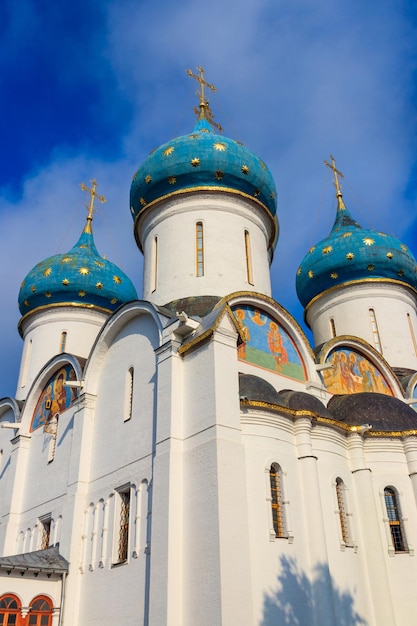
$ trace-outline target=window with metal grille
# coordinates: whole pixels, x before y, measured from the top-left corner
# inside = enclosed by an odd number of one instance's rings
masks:
[[[341,530],[342,540],[345,545],[349,547],[353,546],[351,538],[350,528],[347,511],[346,500],[345,486],[343,480],[340,478],[336,478],[336,490],[338,509]]]
[[[270,478],[271,500],[273,527],[275,532],[275,536],[279,538],[287,537],[285,525],[283,496],[282,483],[282,468],[276,463],[272,463],[270,470]]]
[[[16,596],[7,595],[0,598],[0,626],[14,626],[18,624],[18,618],[20,618],[21,610],[21,604],[19,600]]]
[[[117,546],[116,563],[122,563],[126,561],[128,557],[129,533],[130,502],[130,489],[118,492],[119,498],[119,510],[118,512],[119,516],[118,537]]]
[[[52,626],[52,611],[53,609],[51,601],[47,598],[42,596],[34,599],[31,604],[29,612],[29,626]]]
[[[201,278],[204,274],[204,246],[203,223],[198,221],[196,224],[196,276]]]
[[[51,525],[51,518],[45,518],[40,521],[40,549],[43,550],[48,548],[50,543]]]
[[[392,541],[395,552],[405,552],[407,549],[402,526],[397,493],[393,488],[388,487],[384,489],[384,496],[391,536]]]

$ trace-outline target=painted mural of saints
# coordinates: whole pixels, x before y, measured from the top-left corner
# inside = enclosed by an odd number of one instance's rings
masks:
[[[280,370],[284,364],[288,364],[288,354],[283,344],[282,336],[276,323],[271,321],[269,325],[269,329],[267,337],[268,345],[276,364],[276,370]]]

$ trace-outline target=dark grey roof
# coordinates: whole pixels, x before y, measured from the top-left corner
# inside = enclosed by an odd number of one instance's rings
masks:
[[[16,555],[0,557],[0,568],[9,570],[11,569],[37,571],[41,571],[53,573],[64,573],[68,571],[69,563],[60,555],[58,546],[54,546],[47,549]]]
[[[192,317],[198,316],[199,317],[204,317],[209,313],[210,313],[215,306],[222,298],[218,296],[193,296],[172,301],[164,305],[163,308],[174,314],[177,312],[183,312]]]
[[[279,399],[278,393],[270,383],[257,376],[239,373],[239,394],[240,398],[247,398],[248,400],[266,402],[272,404],[283,404]]]
[[[387,395],[376,393],[366,392],[346,395],[335,395],[329,401],[327,406],[334,419],[350,425],[372,424],[373,430],[384,431],[394,431],[413,430],[417,429],[417,413],[401,400]]]
[[[302,410],[315,413],[324,418],[332,418],[331,414],[324,404],[316,397],[305,392],[289,390],[283,390],[279,392],[279,403],[293,410]]]

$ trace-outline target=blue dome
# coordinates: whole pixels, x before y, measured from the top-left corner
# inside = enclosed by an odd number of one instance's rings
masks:
[[[341,194],[339,193],[336,219],[330,235],[311,248],[298,268],[296,282],[297,295],[304,308],[316,297],[334,287],[358,282],[385,281],[396,282],[417,289],[417,264],[412,254],[397,238],[371,229],[363,229],[351,216],[344,204]]]
[[[137,299],[136,290],[129,278],[114,264],[100,256],[94,243],[91,227],[91,219],[88,217],[86,226],[75,246],[68,253],[55,255],[37,264],[27,275],[21,286],[18,299],[20,312],[24,316],[41,308],[68,305],[73,305],[94,308],[110,313],[116,309],[123,303]]]
[[[169,141],[150,154],[133,177],[130,199],[132,216],[135,221],[149,205],[162,198],[191,191],[209,190],[236,193],[250,197],[263,207],[272,216],[277,232],[276,208],[277,204],[275,183],[267,166],[253,153],[236,141],[214,133],[208,121],[203,117],[196,124],[192,133]]]

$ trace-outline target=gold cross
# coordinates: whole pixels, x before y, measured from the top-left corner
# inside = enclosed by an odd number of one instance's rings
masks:
[[[204,80],[204,70],[200,65],[196,68],[199,73],[199,75],[194,74],[190,69],[186,70],[188,75],[193,78],[200,83],[200,92],[197,91],[196,94],[200,101],[200,106],[202,103],[205,107],[207,103],[206,103],[204,91],[204,86],[207,86],[211,91],[216,92],[217,90],[214,84],[210,84]]]
[[[330,155],[331,160],[331,164],[326,160],[324,160],[324,164],[331,169],[332,169],[334,176],[334,185],[336,189],[337,193],[337,196],[342,195],[341,192],[341,187],[339,182],[338,175],[340,178],[344,178],[344,176],[340,171],[336,169],[334,156]]]
[[[87,220],[91,222],[93,218],[94,206],[94,201],[96,197],[102,203],[106,202],[106,198],[102,195],[96,194],[97,181],[94,179],[90,181],[92,184],[92,189],[88,188],[84,183],[81,183],[80,186],[83,191],[87,191],[91,196],[90,203],[86,205],[88,212]]]

